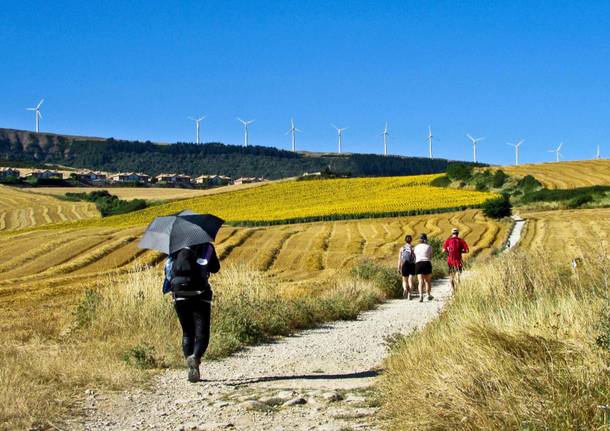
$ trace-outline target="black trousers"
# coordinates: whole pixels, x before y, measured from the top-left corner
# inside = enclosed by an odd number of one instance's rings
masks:
[[[209,344],[211,316],[211,303],[197,298],[178,300],[174,304],[183,332],[182,344],[184,356],[187,357],[193,354],[199,361],[204,354]]]

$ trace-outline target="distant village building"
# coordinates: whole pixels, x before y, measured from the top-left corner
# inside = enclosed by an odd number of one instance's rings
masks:
[[[105,173],[94,171],[79,171],[71,174],[71,178],[72,177],[78,180],[87,182],[96,183],[103,183],[107,181],[107,176]]]
[[[0,168],[0,179],[16,178],[14,179],[16,179],[20,177],[20,171],[16,169],[4,167]]]
[[[161,174],[156,176],[157,183],[178,184],[190,184],[191,180],[191,176],[180,174]]]
[[[34,170],[27,176],[39,179],[63,179],[63,175],[61,172],[49,170]]]
[[[227,176],[221,175],[202,175],[194,179],[195,183],[200,185],[217,186],[227,185],[231,182],[231,178]]]
[[[250,177],[240,177],[234,181],[234,184],[238,185],[252,183],[260,182],[264,181],[264,178]]]
[[[114,174],[109,177],[113,183],[148,183],[151,177],[149,175],[141,173],[135,173],[129,172],[131,173],[120,173]]]

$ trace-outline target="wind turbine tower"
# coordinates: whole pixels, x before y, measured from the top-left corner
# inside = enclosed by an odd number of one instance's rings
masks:
[[[478,142],[485,139],[484,137],[474,138],[469,134],[466,134],[467,137],[472,141],[473,147],[473,160],[475,164],[477,161],[477,151],[476,147]]]
[[[433,158],[432,151],[433,135],[431,130],[431,126],[429,126],[429,133],[428,137],[429,149],[429,158],[431,159]]]
[[[343,128],[339,128],[333,124],[330,125],[337,130],[338,136],[338,153],[341,154],[342,142],[342,132],[348,129],[348,127]]]
[[[244,126],[244,145],[246,148],[249,144],[248,126],[256,121],[254,120],[242,120],[241,118],[237,117],[238,121],[242,123]]]
[[[562,144],[561,142],[557,148],[553,150],[549,150],[549,152],[557,154],[556,155],[556,162],[559,162],[561,157],[561,155],[560,151],[563,144],[563,141]]]
[[[507,144],[514,147],[515,149],[515,165],[518,165],[519,163],[519,147],[523,144],[524,140],[523,139],[516,143],[517,144],[507,143]]]
[[[293,152],[296,152],[296,133],[301,131],[300,129],[296,128],[294,122],[293,118],[291,118],[290,122],[291,126],[289,130],[286,134],[291,134],[291,148]]]
[[[598,143],[597,147],[596,156],[595,158],[597,159],[601,159],[600,149],[600,145]]]
[[[39,121],[42,116],[41,111],[40,113],[40,108],[44,101],[44,99],[41,99],[37,106],[33,108],[26,108],[26,110],[33,111],[35,112],[35,123],[36,125],[35,128],[37,134],[39,131]]]
[[[203,119],[205,119],[205,116],[203,116],[199,118],[195,118],[189,117],[187,118],[195,122],[196,126],[196,143],[199,144],[200,144],[200,124]]]
[[[388,135],[389,137],[388,121],[387,123],[386,121],[384,130],[379,134],[382,135],[383,135],[384,153],[385,156],[389,155],[388,154]]]

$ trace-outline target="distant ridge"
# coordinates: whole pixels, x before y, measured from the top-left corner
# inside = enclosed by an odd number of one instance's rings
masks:
[[[348,173],[354,176],[380,176],[425,174],[445,171],[449,160],[411,157],[350,153],[341,154],[304,152],[295,153],[271,147],[253,146],[248,147],[211,143],[197,145],[188,143],[164,144],[106,138],[76,136],[0,128],[0,160],[6,165],[13,161],[23,163],[50,163],[74,167],[111,171],[141,171],[153,175],[165,172],[177,172],[191,175],[212,174],[224,174],[232,177],[255,176],[273,179],[286,177],[299,176],[306,172],[320,172],[329,167],[333,172]]]

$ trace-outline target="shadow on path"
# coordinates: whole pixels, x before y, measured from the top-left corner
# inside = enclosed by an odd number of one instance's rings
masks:
[[[380,370],[370,370],[366,371],[338,374],[314,374],[298,375],[276,376],[269,376],[254,378],[223,380],[202,380],[203,382],[212,383],[223,383],[228,386],[235,386],[246,385],[269,382],[295,380],[331,380],[354,379],[374,378],[380,374]]]

